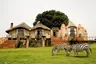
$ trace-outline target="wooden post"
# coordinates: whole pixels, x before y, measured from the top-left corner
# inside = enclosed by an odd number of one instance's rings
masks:
[[[29,46],[29,36],[25,36],[27,37],[26,48],[30,47]]]
[[[46,36],[42,36],[42,46],[45,47],[45,44]]]
[[[20,40],[19,34],[17,34],[17,39],[15,45],[16,48],[19,48]]]

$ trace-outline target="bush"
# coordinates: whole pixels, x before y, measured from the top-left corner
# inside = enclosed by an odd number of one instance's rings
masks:
[[[42,46],[42,41],[40,40],[35,40],[31,39],[29,43],[29,47],[38,47]]]

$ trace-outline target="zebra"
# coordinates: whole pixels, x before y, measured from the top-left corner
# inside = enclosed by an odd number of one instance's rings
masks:
[[[53,57],[55,52],[57,49],[57,53],[61,52],[59,51],[61,50],[65,50],[67,57],[69,54],[68,50],[69,51],[71,51],[71,49],[68,43],[64,44],[56,44],[52,49],[52,55]]]
[[[92,51],[88,43],[78,43],[76,44],[72,44],[70,48],[70,49],[69,51],[66,47],[63,49],[67,50],[66,53],[67,51],[67,55],[69,55],[72,49],[74,53],[74,56],[77,56],[79,51],[80,52],[81,52],[85,50],[87,54],[86,56],[87,56],[88,58],[90,52],[93,53],[92,52]],[[89,53],[89,49],[90,51]],[[68,46],[69,46],[69,45],[68,44]]]

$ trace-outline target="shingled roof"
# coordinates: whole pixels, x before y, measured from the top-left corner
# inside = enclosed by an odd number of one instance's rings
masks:
[[[16,26],[14,26],[14,27],[7,30],[6,31],[8,34],[9,32],[10,31],[14,29],[23,28],[29,30],[32,28],[29,26],[24,22],[22,22],[22,23]]]
[[[36,24],[38,25],[33,26],[31,30],[37,29],[38,28],[42,28],[47,30],[51,30],[51,29],[44,25],[40,23]]]

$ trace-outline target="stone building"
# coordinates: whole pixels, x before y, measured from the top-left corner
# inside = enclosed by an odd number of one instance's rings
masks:
[[[12,23],[11,22],[10,29],[6,30],[6,33],[8,33],[8,37],[7,35],[8,39],[12,39],[15,40],[13,39],[17,40],[18,36],[20,39],[27,40],[28,40],[27,38],[31,39],[30,40],[41,41],[40,45],[41,43],[41,46],[49,46],[53,44],[60,43],[64,43],[64,42],[69,40],[69,36],[70,38],[72,36],[71,40],[73,37],[74,39],[78,37],[78,33],[81,31],[79,31],[79,27],[77,27],[74,23],[69,20],[69,22],[68,26],[66,26],[63,24],[62,23],[61,28],[55,27],[54,27],[51,29],[44,25],[40,23],[39,23],[36,25],[32,27],[29,26],[25,23],[24,22],[16,26],[12,25],[14,24]],[[86,34],[85,37],[86,40],[87,38],[87,34],[86,30],[82,28],[83,29],[83,33],[81,34]],[[27,45],[29,44],[31,43],[27,43]]]
[[[10,29],[6,30],[6,33],[8,33],[7,37],[9,38],[7,39],[13,40],[17,40],[19,38],[22,40],[27,40],[28,37],[33,40],[39,40],[43,42],[45,41],[45,43],[41,43],[43,47],[44,46],[46,45],[47,46],[51,45],[51,42],[48,41],[51,40],[50,37],[50,33],[51,29],[44,25],[40,23],[32,27],[32,28],[25,23],[24,22],[16,26],[13,26],[13,22],[12,24],[11,22]]]
[[[12,23],[11,22],[10,29],[6,30],[6,33],[8,33],[7,37],[11,39],[16,39],[18,37],[22,39],[25,39],[27,35],[28,37],[31,29],[31,27],[27,25],[27,24],[23,22],[23,23],[20,24],[16,26],[12,25],[14,24]]]

